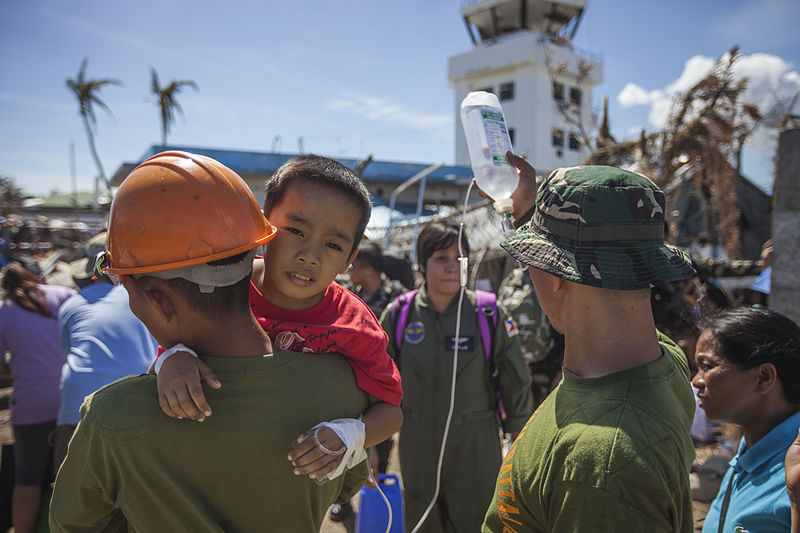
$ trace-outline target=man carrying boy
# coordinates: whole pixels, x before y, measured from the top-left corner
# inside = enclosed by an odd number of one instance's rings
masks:
[[[402,422],[400,375],[387,352],[387,336],[374,315],[363,301],[334,281],[338,273],[345,272],[355,257],[372,209],[368,190],[353,172],[339,163],[324,157],[309,154],[290,159],[267,180],[264,213],[277,229],[276,237],[266,245],[264,257],[254,260],[249,297],[252,312],[278,349],[309,353],[340,353],[350,362],[359,388],[369,394],[370,406],[360,420],[340,421],[331,424],[339,440],[332,449],[359,449],[375,445],[389,438],[399,429]],[[211,407],[202,394],[201,378],[218,386],[218,380],[201,362],[185,353],[177,352],[165,361],[157,377],[162,409],[171,416],[204,421],[211,413]],[[334,477],[359,460],[342,455],[319,454],[321,450],[312,439],[305,438],[290,455],[297,474],[320,478],[329,474]]]
[[[693,522],[688,472],[694,456],[689,434],[694,408],[686,360],[678,346],[655,330],[649,296],[651,285],[688,277],[694,272],[685,253],[663,243],[665,199],[662,191],[645,176],[611,167],[585,166],[555,170],[539,187],[532,219],[500,245],[529,269],[540,304],[556,330],[565,335],[563,380],[531,417],[501,466],[496,491],[482,529],[487,532],[592,531],[691,531]],[[520,189],[534,190],[535,170],[522,159],[509,155],[520,171]],[[519,193],[515,197],[515,216],[521,216],[530,206]]]
[[[151,157],[131,173],[117,193],[111,208],[106,273],[119,277],[130,296],[130,306],[162,346],[184,345],[198,353],[204,362],[225,381],[224,389],[206,391],[215,406],[215,416],[200,424],[186,424],[163,415],[159,407],[155,376],[127,377],[100,390],[85,400],[82,416],[55,484],[50,516],[52,531],[95,530],[167,531],[318,531],[326,509],[337,499],[349,498],[366,476],[366,463],[321,486],[304,476],[296,476],[286,458],[300,433],[323,420],[358,417],[367,406],[366,395],[358,389],[346,359],[334,354],[273,353],[270,340],[251,313],[248,303],[249,280],[255,248],[275,237],[276,229],[267,221],[240,176],[210,158],[179,152],[167,152]],[[331,431],[312,431],[312,439],[336,453]]]

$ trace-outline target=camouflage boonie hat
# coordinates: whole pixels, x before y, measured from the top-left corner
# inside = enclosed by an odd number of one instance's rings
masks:
[[[513,236],[501,243],[501,247],[522,263],[574,282],[607,289],[634,290],[689,277],[695,273],[687,252],[664,242],[664,220],[665,198],[659,187],[642,175],[609,166],[580,166],[554,170],[540,186],[537,194],[535,211],[529,223],[518,229]]]

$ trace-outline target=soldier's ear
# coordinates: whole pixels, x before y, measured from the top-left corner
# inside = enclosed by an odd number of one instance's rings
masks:
[[[553,281],[553,292],[557,292],[561,291],[564,287],[566,283],[566,280],[560,277],[552,275]]]

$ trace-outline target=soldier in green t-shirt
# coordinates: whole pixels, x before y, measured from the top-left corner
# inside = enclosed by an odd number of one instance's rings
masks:
[[[531,220],[500,245],[528,269],[540,304],[554,328],[565,335],[563,379],[528,421],[500,468],[495,493],[483,525],[484,532],[593,531],[691,531],[693,523],[688,473],[695,454],[689,434],[694,408],[687,362],[677,345],[656,330],[650,304],[650,286],[689,277],[694,272],[686,253],[663,242],[665,195],[652,181],[639,174],[607,166],[584,166],[554,170],[536,191],[534,167],[509,152],[509,158],[520,171],[520,185],[512,197],[515,218],[520,218],[533,205]]]

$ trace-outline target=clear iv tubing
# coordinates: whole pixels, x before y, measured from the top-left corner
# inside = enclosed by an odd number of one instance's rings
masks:
[[[435,505],[439,495],[443,458],[453,414],[456,387],[457,367],[459,346],[462,304],[467,281],[468,265],[468,258],[464,254],[462,247],[462,235],[468,202],[473,183],[472,180],[467,190],[458,237],[460,287],[454,338],[453,364],[449,408],[444,430],[438,459],[434,494],[427,508],[420,519],[414,527],[411,533],[417,533]]]
[[[385,504],[388,511],[388,521],[385,533],[390,533],[391,528],[393,520],[393,515],[391,505],[387,498],[381,489],[379,481],[374,478],[371,466],[368,465],[368,477],[374,484]]]

